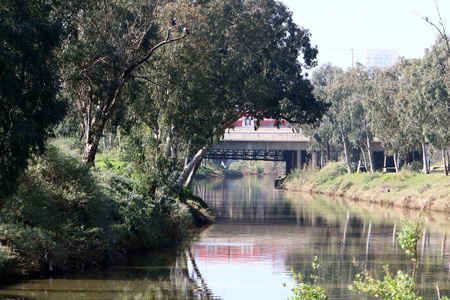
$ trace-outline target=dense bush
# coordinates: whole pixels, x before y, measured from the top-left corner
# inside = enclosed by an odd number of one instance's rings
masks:
[[[46,270],[96,267],[100,263],[117,261],[130,249],[138,250],[144,248],[165,246],[174,243],[188,234],[194,223],[190,206],[182,203],[168,191],[164,191],[152,198],[141,195],[136,192],[135,184],[129,175],[121,174],[109,169],[97,170],[90,169],[73,158],[62,153],[56,147],[49,147],[45,155],[34,160],[26,173],[21,177],[17,192],[5,201],[5,205],[1,208],[0,227],[0,278],[10,274],[24,274],[32,272]]]
[[[111,209],[105,195],[101,193],[92,174],[87,167],[80,164],[74,159],[62,154],[54,147],[50,147],[45,156],[35,160],[28,170],[20,179],[18,190],[3,206],[0,230],[0,242],[17,256],[13,257],[18,260],[17,271],[26,272],[41,270],[44,266],[51,269],[95,264],[103,260],[104,250],[108,243],[105,234]]]

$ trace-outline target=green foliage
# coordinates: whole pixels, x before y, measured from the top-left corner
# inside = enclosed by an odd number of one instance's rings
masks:
[[[171,244],[189,234],[189,230],[193,227],[192,215],[187,206],[180,202],[170,189],[159,189],[158,199],[155,194],[151,197],[142,193],[143,190],[136,181],[129,178],[130,175],[126,172],[118,173],[112,170],[103,169],[97,176],[101,178],[103,188],[110,198],[114,200],[112,215],[114,222],[112,226],[112,233],[115,237],[119,249],[133,249],[138,250],[144,248],[159,247],[163,245]],[[186,193],[186,199],[190,197],[190,193]]]
[[[2,240],[13,249],[20,249],[19,255],[19,261],[30,261],[28,266],[18,266],[25,271],[35,271],[42,269],[44,265],[50,267],[50,260],[53,267],[61,268],[63,264],[68,268],[79,264],[92,265],[102,260],[104,251],[108,242],[105,235],[110,208],[88,168],[77,161],[60,153],[56,148],[50,147],[44,156],[36,159],[34,163],[22,177],[16,193],[10,197],[3,207],[1,220],[3,224],[0,232]]]
[[[18,253],[14,251],[14,249],[8,246],[0,244],[0,278],[8,278],[6,277],[12,275],[15,273],[20,273],[20,271],[17,266],[18,266],[20,258],[19,257]]]
[[[325,289],[319,286],[315,285],[315,284],[319,278],[317,275],[311,274],[310,277],[311,281],[306,283],[303,282],[303,275],[299,272],[297,275],[293,270],[291,276],[294,281],[298,281],[297,285],[292,289],[294,295],[291,300],[328,300]],[[317,270],[320,266],[316,255],[311,265],[313,270]]]
[[[363,180],[365,183],[369,183],[376,179],[380,178],[381,176],[381,174],[379,173],[370,173],[366,175]]]
[[[396,275],[390,274],[388,265],[383,266],[386,274],[382,280],[376,279],[366,271],[356,275],[355,280],[349,289],[355,292],[371,293],[374,296],[381,299],[392,300],[419,300],[423,297],[417,297],[414,288],[415,284],[414,280],[416,273],[418,264],[417,249],[418,242],[422,236],[423,223],[419,222],[417,223],[406,219],[402,220],[405,224],[401,232],[397,233],[399,243],[407,256],[411,258],[414,263],[414,268],[411,275],[408,274],[401,270],[398,270]],[[442,297],[441,299],[446,299],[446,297]]]
[[[243,161],[238,161],[231,163],[229,169],[244,173],[263,174],[283,174],[285,170],[285,167],[283,163],[276,162],[262,161],[247,161],[241,160]]]
[[[423,167],[423,163],[419,161],[413,161],[408,165],[403,168],[404,169],[408,171],[417,172],[419,172]]]
[[[382,280],[376,279],[366,272],[361,274],[356,275],[356,279],[350,289],[355,292],[368,292],[377,298],[389,300],[419,300],[423,298],[417,297],[414,291],[414,278],[400,270],[399,270],[395,276],[389,273],[389,265],[384,266],[386,274]]]
[[[305,165],[303,169],[298,168],[292,169],[290,173],[287,175],[286,179],[283,184],[283,185],[288,186],[293,185],[297,186],[301,186],[306,183],[310,180],[316,175],[319,170],[320,169],[307,165]]]
[[[338,177],[347,173],[347,169],[342,163],[338,163],[333,162],[329,163],[325,166],[325,167],[320,170],[313,176],[311,180],[316,184],[322,184],[328,182],[330,182]]]
[[[315,96],[322,99],[330,106],[328,110],[322,119],[316,122],[315,126],[305,128],[305,132],[312,140],[311,148],[315,150],[324,150],[331,151],[331,148],[343,155],[346,166],[347,172],[350,173],[354,172],[352,162],[359,160],[358,148],[362,150],[365,156],[369,151],[370,143],[373,138],[373,134],[369,125],[370,121],[366,118],[367,112],[365,101],[370,90],[371,74],[364,66],[359,64],[346,72],[339,68],[329,65],[325,65],[314,72],[312,80],[315,86]],[[371,161],[367,161],[367,170],[371,169]],[[327,154],[331,157],[331,153]]]
[[[92,226],[98,223],[105,208],[104,197],[98,189],[95,180],[87,167],[82,165],[74,158],[63,155],[55,147],[49,147],[44,156],[38,159],[28,170],[17,193],[5,205],[5,210],[11,212],[9,220],[22,220],[30,226],[43,226],[47,228],[52,228],[68,220],[79,226]]]
[[[413,278],[415,276],[418,266],[418,254],[417,249],[418,241],[422,238],[423,232],[423,223],[421,222],[416,223],[410,220],[403,219],[402,221],[405,225],[401,231],[397,233],[397,238],[400,245],[404,251],[407,256],[411,258],[414,263],[414,268],[412,274]]]
[[[36,153],[42,153],[44,149],[44,143],[49,133],[48,129],[59,121],[64,116],[65,104],[57,100],[58,84],[56,50],[59,46],[62,33],[62,25],[60,21],[52,19],[57,4],[49,2],[45,5],[38,5],[32,1],[9,0],[2,2],[0,9],[0,141],[0,199],[14,191],[17,179],[26,168],[30,157]]]
[[[42,157],[36,158],[26,173],[21,177],[17,192],[8,198],[1,212],[0,227],[0,259],[0,276],[24,274],[35,271],[54,269],[65,269],[97,266],[106,259],[120,260],[125,252],[144,248],[159,247],[172,244],[190,234],[190,229],[194,227],[193,213],[191,206],[180,202],[170,189],[162,189],[153,197],[146,197],[136,192],[134,183],[125,172],[121,173],[108,169],[96,171],[79,162],[73,157],[67,156],[51,146]],[[201,201],[196,201],[191,192],[185,191],[184,203],[193,199],[199,207]]]

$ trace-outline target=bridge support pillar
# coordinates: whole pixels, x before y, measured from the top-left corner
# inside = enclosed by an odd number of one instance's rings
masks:
[[[305,150],[298,150],[297,153],[297,163],[296,167],[298,168],[302,168],[306,162],[307,158],[307,151]]]
[[[313,151],[311,155],[311,163],[313,167],[315,167],[319,166],[319,152],[315,151]]]
[[[295,151],[284,151],[284,159],[286,162],[286,174],[290,174],[288,173],[293,169],[298,168],[302,168],[306,161],[307,154],[306,150],[297,150]]]
[[[292,169],[296,168],[298,163],[298,157],[297,152],[299,151],[284,151],[284,159],[286,163],[286,175],[288,175]]]

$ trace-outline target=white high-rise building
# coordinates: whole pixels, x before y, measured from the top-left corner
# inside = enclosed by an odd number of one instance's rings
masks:
[[[387,68],[388,68],[397,62],[399,57],[399,53],[398,50],[380,49],[369,49],[371,50],[366,50],[365,62],[365,66],[368,68],[373,67],[377,67],[382,69]]]

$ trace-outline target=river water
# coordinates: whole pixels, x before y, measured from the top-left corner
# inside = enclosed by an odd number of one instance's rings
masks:
[[[86,273],[68,274],[46,278],[30,280],[17,284],[0,287],[0,299],[254,299],[286,299],[292,296],[291,270],[304,274],[306,279],[313,273],[319,276],[319,284],[326,289],[330,299],[360,299],[365,296],[353,293],[348,288],[357,274],[364,269],[381,278],[384,274],[383,265],[389,264],[390,270],[395,274],[398,269],[409,271],[413,268],[411,261],[403,252],[396,239],[396,232],[402,229],[402,218],[417,219],[417,212],[392,210],[339,199],[284,192],[274,189],[274,176],[248,176],[244,178],[196,182],[195,192],[206,200],[216,216],[216,224],[205,229],[194,239],[185,245],[176,249],[165,249],[129,258],[127,265]],[[416,279],[416,291],[426,299],[437,299],[436,283],[441,291],[441,295],[450,296],[450,225],[449,215],[425,216],[424,238],[419,241],[420,266]],[[321,267],[314,271],[310,265],[316,255]]]

